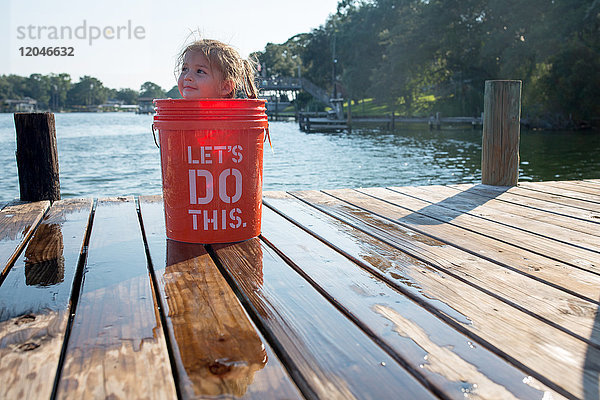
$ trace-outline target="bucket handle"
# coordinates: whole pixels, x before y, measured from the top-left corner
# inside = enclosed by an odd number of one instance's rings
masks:
[[[266,133],[265,138],[263,142],[267,140],[268,139],[271,149],[272,152],[273,150],[273,148],[270,136],[268,124],[266,128]]]
[[[152,124],[152,131],[153,137],[156,147],[160,149],[160,147],[158,143],[156,138],[155,131],[156,129],[154,124]]]

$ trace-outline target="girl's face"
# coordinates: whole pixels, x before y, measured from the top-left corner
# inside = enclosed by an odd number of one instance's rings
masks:
[[[188,51],[185,55],[181,73],[178,80],[178,88],[183,98],[188,99],[217,98],[222,98],[232,91],[232,81],[223,81],[222,72],[216,69],[212,69],[206,57],[201,52],[195,51]]]

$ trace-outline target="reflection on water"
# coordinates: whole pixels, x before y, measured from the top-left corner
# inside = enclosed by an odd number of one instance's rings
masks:
[[[43,224],[39,226],[27,247],[25,254],[25,281],[27,286],[48,286],[63,282],[64,278],[64,266],[65,260],[63,256],[63,237],[60,224],[55,223],[53,224]]]
[[[376,129],[356,129],[351,132],[333,133],[308,133],[300,131],[297,123],[271,121],[270,126],[273,151],[266,145],[264,157],[264,190],[295,190],[466,183],[479,183],[481,174],[481,130],[444,129],[435,132],[410,126],[397,127],[395,131]],[[62,197],[102,197],[124,195],[160,194],[161,190],[160,156],[151,134],[152,116],[123,113],[61,113],[55,115],[60,167]],[[561,180],[592,178],[600,178],[600,135],[595,132],[543,132],[522,130],[521,135],[520,181]],[[12,114],[0,114],[0,188],[0,201],[11,200],[18,197],[18,183],[15,156],[15,138]]]
[[[266,365],[267,357],[265,347],[237,298],[212,261],[202,245],[184,243],[167,240],[166,268],[163,276],[170,319],[172,323],[175,341],[179,352],[183,378],[191,380],[194,391],[193,396],[244,395],[254,379],[254,374]],[[261,258],[253,261],[262,265],[262,256],[257,254]]]

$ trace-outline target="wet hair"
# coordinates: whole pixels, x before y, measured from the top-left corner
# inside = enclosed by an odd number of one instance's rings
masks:
[[[252,98],[258,98],[258,91],[255,80],[256,61],[243,59],[234,48],[217,40],[203,39],[195,41],[184,48],[179,55],[177,59],[177,64],[175,72],[176,76],[180,75],[185,56],[189,52],[200,52],[205,56],[209,63],[211,68],[217,68],[223,74],[223,80],[230,80],[234,82],[234,89],[224,97],[229,98],[233,98],[237,96]]]

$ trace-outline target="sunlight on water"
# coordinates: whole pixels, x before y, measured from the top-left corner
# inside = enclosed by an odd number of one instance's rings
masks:
[[[384,130],[364,129],[338,133],[302,133],[295,122],[271,122],[270,129],[273,146],[273,153],[266,142],[264,160],[264,190],[286,190],[467,183],[480,182],[481,131],[444,129],[438,132],[411,128],[389,132]],[[152,116],[126,113],[73,113],[55,115],[59,152],[61,191],[62,197],[99,197],[125,195],[161,194],[160,155],[151,135]],[[600,137],[597,133],[549,132],[521,132],[521,180],[536,180],[600,178]],[[0,114],[0,202],[18,198],[18,179],[15,157],[15,134],[12,114]]]

